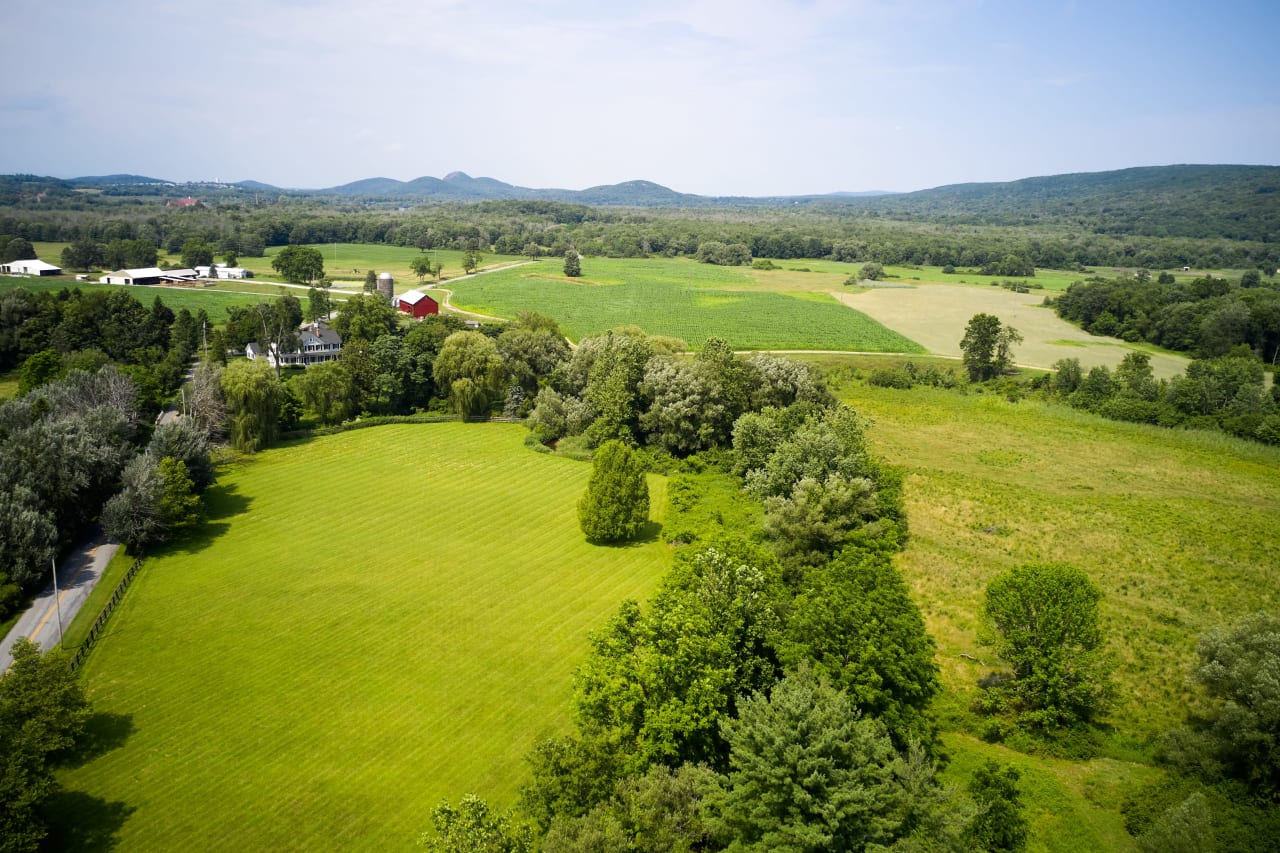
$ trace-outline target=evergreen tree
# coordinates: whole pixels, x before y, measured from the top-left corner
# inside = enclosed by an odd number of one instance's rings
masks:
[[[564,259],[563,272],[566,277],[576,277],[581,276],[580,257],[575,248],[569,248],[565,250]]]
[[[616,440],[606,442],[597,449],[593,462],[593,470],[587,489],[578,504],[578,511],[581,528],[588,540],[596,542],[612,542],[633,538],[648,520],[649,506],[649,491],[643,467],[626,444]]]

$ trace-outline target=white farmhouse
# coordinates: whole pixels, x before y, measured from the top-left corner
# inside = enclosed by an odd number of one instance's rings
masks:
[[[270,345],[264,350],[259,348],[256,342],[249,343],[246,347],[246,356],[250,359],[265,358],[272,367],[295,366],[300,365],[305,367],[338,359],[342,345],[341,336],[334,330],[321,322],[304,323],[300,330],[300,348],[296,351],[277,354],[274,345]]]

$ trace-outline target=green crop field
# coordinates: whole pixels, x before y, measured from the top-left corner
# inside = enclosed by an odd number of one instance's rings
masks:
[[[221,472],[210,498],[210,518],[199,536],[149,559],[83,670],[99,739],[84,763],[59,774],[65,790],[55,802],[56,831],[69,846],[93,846],[114,831],[122,850],[411,849],[440,799],[474,792],[509,805],[525,772],[524,758],[537,737],[568,730],[572,671],[585,655],[587,632],[600,626],[625,597],[646,598],[669,563],[668,548],[655,536],[626,548],[588,545],[578,531],[575,505],[590,472],[588,465],[527,450],[520,426],[445,424],[379,426],[287,445]],[[665,504],[665,479],[650,482],[656,518]]]
[[[194,313],[203,308],[213,324],[225,323],[230,306],[251,304],[268,300],[279,294],[280,290],[278,286],[260,294],[227,292],[214,289],[170,286],[141,286],[107,285],[94,282],[79,282],[62,278],[53,279],[18,277],[0,277],[0,293],[10,290],[21,289],[32,291],[59,291],[63,289],[79,289],[84,292],[114,290],[127,287],[129,293],[147,307],[158,295],[166,306],[175,311],[185,308]],[[306,293],[290,291],[305,298]]]
[[[910,540],[898,562],[936,642],[945,691],[935,704],[954,763],[948,774],[957,782],[984,756],[1014,763],[1023,771],[1033,826],[1032,849],[1065,850],[1129,849],[1118,807],[1126,789],[1164,773],[1152,763],[1155,740],[1196,706],[1187,678],[1199,634],[1257,609],[1280,610],[1280,450],[1211,433],[1178,431],[1112,422],[1055,405],[925,389],[904,392],[856,385],[841,395],[874,422],[868,439],[873,452],[904,468]],[[1065,562],[1087,571],[1103,592],[1102,610],[1109,651],[1116,663],[1117,703],[1105,722],[1114,728],[1097,759],[1079,762],[1035,758],[973,737],[982,723],[968,709],[977,692],[976,680],[991,669],[961,654],[991,662],[991,651],[979,643],[977,615],[986,583],[997,572],[1032,561]]]
[[[446,285],[453,293],[454,307],[510,318],[521,311],[534,310],[555,318],[574,340],[622,325],[638,325],[649,334],[679,337],[696,349],[710,336],[722,337],[737,349],[825,349],[859,351],[923,352],[917,344],[838,302],[830,293],[800,290],[790,285],[772,290],[765,274],[758,278],[745,269],[720,267],[683,260],[627,260],[592,258],[584,260],[582,278],[563,278],[559,260],[547,260]]]

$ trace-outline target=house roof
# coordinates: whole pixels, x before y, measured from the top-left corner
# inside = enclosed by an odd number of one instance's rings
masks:
[[[397,297],[397,301],[405,303],[409,305],[415,305],[420,301],[424,299],[430,299],[433,303],[435,300],[423,291],[415,289],[406,292]]]
[[[323,343],[341,346],[342,341],[341,337],[335,330],[322,323],[317,322],[315,323],[306,323],[301,327],[303,336],[311,336]]]
[[[108,275],[115,277],[144,278],[159,277],[165,274],[164,271],[157,267],[144,268],[126,269],[116,270]]]

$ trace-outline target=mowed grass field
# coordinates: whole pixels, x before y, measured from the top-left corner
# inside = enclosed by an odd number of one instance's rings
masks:
[[[624,325],[637,325],[647,333],[681,338],[696,349],[712,336],[724,338],[736,349],[817,349],[888,352],[923,352],[919,344],[840,304],[829,291],[799,289],[788,279],[774,290],[765,275],[754,276],[748,269],[719,267],[681,259],[636,260],[589,258],[583,260],[581,278],[564,278],[560,259],[551,259],[448,284],[454,307],[507,318],[531,309],[555,318],[574,340]]]
[[[141,286],[107,285],[94,282],[80,282],[64,278],[55,279],[0,276],[0,293],[10,290],[23,289],[35,292],[79,289],[84,292],[118,290],[126,288],[133,297],[149,308],[157,295],[166,306],[175,311],[186,308],[193,314],[203,308],[213,324],[220,324],[226,321],[230,306],[247,305],[274,299],[282,291],[278,286],[258,288],[256,293],[241,293],[202,288],[169,286]],[[305,292],[290,290],[296,296],[306,297]]]
[[[537,738],[570,728],[571,673],[586,653],[588,632],[601,626],[626,597],[646,598],[669,563],[668,547],[655,536],[625,548],[586,544],[577,526],[576,503],[589,477],[589,465],[527,450],[520,425],[443,424],[385,426],[349,432],[271,450],[218,475],[206,529],[186,544],[150,558],[85,667],[85,682],[107,744],[61,775],[59,830],[72,847],[114,829],[122,850],[412,849],[438,801],[475,791],[498,805],[510,805],[526,772],[524,758]],[[665,504],[665,479],[650,480],[655,517]]]

